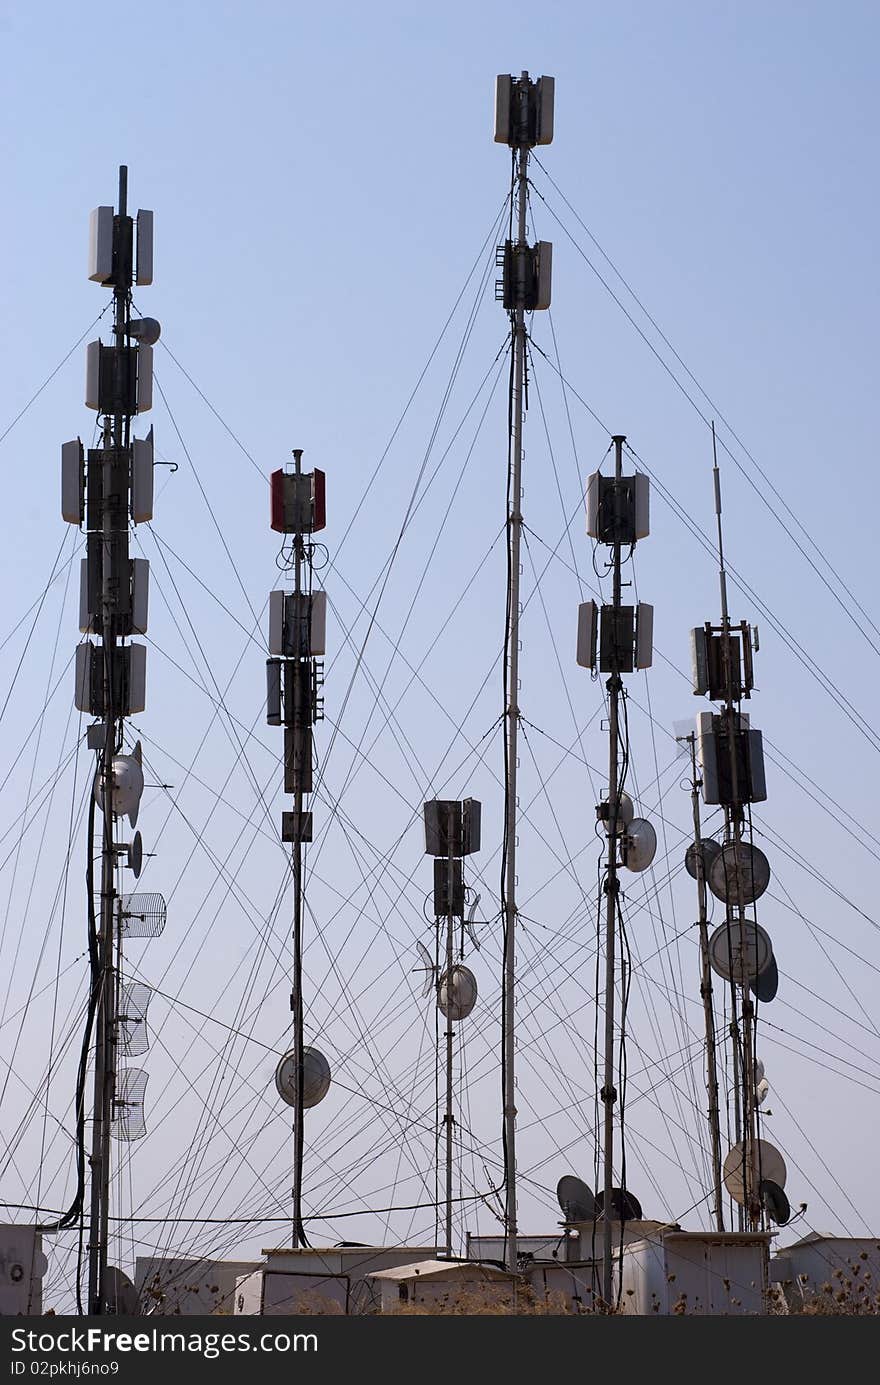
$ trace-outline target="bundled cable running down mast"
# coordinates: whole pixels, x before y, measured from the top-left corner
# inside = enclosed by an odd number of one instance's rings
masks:
[[[308,1245],[302,1219],[302,1188],[304,1149],[304,1111],[322,1101],[330,1087],[331,1073],[327,1060],[317,1048],[304,1046],[304,1000],[302,982],[302,933],[304,898],[303,847],[312,841],[312,812],[303,806],[313,787],[313,725],[323,717],[322,684],[326,626],[326,593],[313,589],[314,545],[310,536],[325,527],[325,477],[323,471],[301,472],[302,449],[293,450],[294,471],[278,470],[271,475],[271,528],[292,538],[283,548],[277,563],[292,581],[293,591],[281,589],[270,592],[267,674],[267,723],[284,727],[284,792],[294,796],[294,808],[282,813],[282,841],[291,844],[294,897],[292,930],[293,960],[290,1006],[293,1020],[293,1046],[278,1062],[275,1079],[279,1095],[293,1110],[292,1248]]]
[[[513,1273],[517,1268],[515,1053],[515,968],[517,801],[517,746],[519,723],[519,587],[522,522],[521,502],[526,355],[525,313],[550,307],[552,245],[542,241],[531,247],[527,244],[528,160],[531,148],[553,141],[554,78],[544,76],[533,83],[525,70],[519,79],[501,74],[496,81],[495,142],[507,144],[513,152],[512,220],[516,211],[517,236],[506,241],[498,256],[504,274],[495,291],[509,315],[511,335],[511,371],[509,401],[509,423],[507,537],[508,571],[504,666],[505,704],[503,719],[505,794],[501,903],[503,920],[502,1059],[506,1267]]]
[[[144,1024],[148,987],[128,988],[122,982],[122,938],[129,932],[146,938],[162,930],[165,907],[160,896],[148,896],[133,929],[131,900],[118,889],[123,865],[139,876],[143,857],[139,832],[128,842],[117,842],[117,826],[124,815],[134,829],[145,782],[139,741],[130,755],[122,752],[125,719],[145,708],[146,646],[125,641],[147,631],[148,561],[129,558],[129,527],[153,518],[153,440],[133,438],[133,420],[152,405],[152,349],[161,331],[155,318],[132,319],[132,284],[152,284],[153,213],[140,209],[135,219],[127,212],[127,167],[119,171],[119,206],[98,207],[90,216],[89,279],[112,290],[114,302],[113,345],[91,342],[87,349],[86,405],[100,415],[101,445],[86,451],[79,437],[62,448],[62,518],[86,529],[86,558],[81,562],[80,631],[99,638],[99,645],[87,639],[77,648],[75,706],[97,720],[87,730],[87,746],[96,752],[97,766],[89,817],[88,899],[91,988],[76,1097],[79,1172],[77,1198],[68,1213],[49,1231],[77,1224],[83,1214],[85,1195],[85,1079],[89,1044],[94,1033],[94,1064],[88,1253],[88,1315],[99,1315],[130,1307],[131,1282],[107,1264],[112,1135],[126,1141],[144,1134],[143,1103],[147,1075],[138,1069],[118,1070],[118,1057],[145,1051]],[[100,891],[95,892],[93,863],[94,807],[103,811]]]

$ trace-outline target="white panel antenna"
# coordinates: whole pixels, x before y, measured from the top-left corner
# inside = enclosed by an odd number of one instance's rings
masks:
[[[62,518],[69,523],[81,525],[84,517],[85,478],[84,465],[84,451],[82,441],[78,438],[62,444],[62,481],[61,496]]]
[[[95,208],[90,214],[88,276],[91,281],[105,284],[111,279],[113,270],[113,234],[114,208],[109,206]]]
[[[131,489],[131,517],[135,524],[151,521],[153,514],[154,492],[154,453],[153,432],[152,428],[145,439],[134,439],[133,446]]]
[[[654,609],[651,604],[640,602],[637,607],[636,618],[635,667],[640,670],[647,669],[652,666],[653,652],[653,623]]]
[[[508,143],[510,127],[510,118],[513,84],[513,78],[509,75],[503,74],[496,77],[495,110],[495,128],[494,141],[504,144]]]
[[[634,478],[635,484],[635,536],[637,540],[645,538],[649,535],[650,483],[648,476],[641,473],[636,473]]]
[[[577,655],[577,662],[579,666],[592,670],[596,665],[598,618],[597,606],[595,601],[591,600],[579,605],[578,612]]]
[[[323,656],[326,651],[327,596],[325,592],[319,590],[312,593],[310,600],[310,653],[314,656]]]
[[[137,228],[136,245],[136,268],[135,279],[137,284],[143,286],[151,285],[153,281],[153,231],[154,215],[152,211],[140,209],[137,214],[136,224]]]
[[[534,306],[535,310],[542,310],[549,309],[551,303],[552,257],[552,244],[548,241],[540,241],[535,247],[537,263],[537,292]]]
[[[149,564],[149,560],[141,558],[134,558],[131,564],[132,573],[131,590],[131,629],[133,634],[146,634],[148,625]]]
[[[79,645],[76,650],[75,667],[75,689],[74,700],[76,709],[89,715],[92,711],[91,700],[91,676],[93,645],[88,641]]]
[[[598,538],[599,481],[600,477],[600,472],[595,472],[588,477],[586,493],[586,531],[588,536],[592,538]]]
[[[88,559],[82,558],[80,565],[79,627],[80,633],[95,633],[94,625],[90,611],[88,572]]]
[[[129,693],[127,715],[143,712],[145,708],[146,646],[134,643],[129,646],[130,656],[129,681]]]
[[[705,695],[709,690],[708,653],[706,634],[704,627],[698,627],[691,630],[690,635],[692,678],[693,690],[695,695]]]
[[[538,104],[537,133],[536,145],[549,145],[553,139],[555,92],[555,78],[550,76],[541,76],[536,83],[536,92]]]
[[[86,355],[86,377],[85,400],[86,407],[90,408],[96,411],[100,410],[100,367],[101,345],[100,340],[88,343]]]
[[[143,344],[136,348],[137,352],[137,413],[141,415],[152,408],[153,370],[153,349],[151,345]]]
[[[268,647],[270,655],[279,656],[283,654],[283,634],[285,603],[285,592],[281,590],[270,591],[269,600],[269,626]]]

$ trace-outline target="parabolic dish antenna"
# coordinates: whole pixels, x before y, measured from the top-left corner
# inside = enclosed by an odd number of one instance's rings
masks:
[[[557,1198],[564,1217],[566,1221],[587,1221],[593,1219],[595,1212],[595,1199],[587,1184],[574,1175],[565,1175],[559,1181],[556,1192]]]
[[[624,867],[637,873],[646,869],[653,863],[657,847],[656,831],[648,820],[641,818],[634,818],[627,829],[624,840],[622,856]]]
[[[616,826],[616,835],[623,834],[634,820],[634,806],[632,800],[628,794],[621,792],[619,796],[618,814]],[[608,835],[610,819],[604,819],[603,824],[604,830]]]
[[[723,902],[736,906],[740,903],[749,904],[761,897],[768,887],[771,873],[768,859],[760,849],[748,843],[729,843],[717,853],[710,865],[706,880],[713,895]]]
[[[317,1105],[326,1095],[331,1083],[331,1071],[328,1061],[317,1049],[306,1046],[303,1050],[303,1108],[307,1109]],[[287,1105],[296,1106],[297,1102],[296,1064],[294,1052],[288,1052],[282,1057],[277,1066],[275,1076],[276,1089]]]
[[[772,1144],[763,1140],[756,1140],[753,1147],[751,1185],[753,1189],[768,1181],[783,1189],[787,1178],[787,1170],[782,1156]],[[738,1142],[728,1153],[723,1166],[723,1179],[728,1192],[735,1202],[745,1206],[743,1182],[743,1151],[742,1142]]]
[[[749,983],[751,989],[759,1001],[766,1003],[772,1000],[777,995],[779,977],[775,956],[771,955],[769,962],[756,978],[752,978]]]
[[[105,1271],[103,1281],[103,1312],[109,1315],[136,1316],[138,1312],[138,1294],[130,1278],[120,1269],[109,1264]]]
[[[628,1190],[623,1190],[619,1188],[611,1188],[611,1219],[623,1222],[642,1219],[642,1208],[637,1198]],[[598,1190],[595,1197],[595,1215],[600,1215],[604,1209],[604,1190]]]
[[[142,840],[140,832],[135,832],[127,851],[127,864],[137,879],[141,873],[143,854]]]
[[[731,919],[720,925],[709,938],[708,948],[710,964],[715,972],[724,978],[745,986],[760,975],[772,958],[772,946],[769,936],[760,926],[749,920]]]
[[[775,1181],[765,1179],[760,1182],[759,1191],[760,1197],[770,1219],[779,1225],[784,1225],[790,1220],[790,1204],[782,1188]]]
[[[700,841],[700,847],[703,860],[703,869],[704,879],[708,878],[709,869],[721,850],[721,845],[711,837]],[[692,878],[697,879],[697,859],[696,844],[692,843],[688,848],[685,855],[685,866],[688,873]]]
[[[456,963],[448,972],[441,973],[438,988],[438,1007],[446,1019],[458,1021],[470,1015],[474,1008],[478,994],[476,978],[469,968]]]
[[[138,742],[132,754],[117,754],[112,761],[113,795],[113,807],[115,816],[128,816],[132,829],[136,824],[140,803],[144,790],[144,780],[140,742]],[[97,773],[94,788],[95,798],[99,807],[103,812],[104,783],[102,775]]]

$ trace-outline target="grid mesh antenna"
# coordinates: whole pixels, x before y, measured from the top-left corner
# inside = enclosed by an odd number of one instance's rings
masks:
[[[116,1139],[127,1142],[136,1140],[146,1135],[146,1125],[144,1117],[144,1097],[149,1074],[145,1070],[131,1068],[121,1071],[115,1103],[115,1111],[112,1124],[112,1134]]]
[[[167,905],[162,895],[157,893],[122,894],[119,901],[120,932],[123,938],[155,938],[163,932],[167,917]]]
[[[142,982],[123,982],[120,988],[118,1019],[119,1026],[118,1037],[120,1053],[126,1057],[134,1057],[144,1054],[149,1049],[149,1037],[146,1024],[147,1009],[152,995],[152,989]]]

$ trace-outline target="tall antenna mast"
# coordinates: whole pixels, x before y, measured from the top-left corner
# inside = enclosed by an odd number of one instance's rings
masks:
[[[125,813],[134,828],[144,784],[139,742],[132,755],[122,754],[124,719],[145,707],[145,645],[123,643],[130,635],[146,633],[149,562],[129,557],[129,517],[135,524],[153,517],[153,432],[144,440],[132,439],[132,418],[152,408],[152,350],[161,330],[154,318],[131,319],[132,284],[152,284],[152,212],[140,210],[133,219],[127,208],[127,167],[119,169],[118,210],[103,206],[91,213],[89,278],[114,291],[113,346],[94,341],[87,348],[86,404],[101,416],[101,446],[85,454],[80,438],[62,447],[62,517],[87,529],[86,556],[81,565],[80,630],[99,637],[100,645],[85,640],[77,649],[75,703],[79,710],[101,719],[87,729],[87,745],[98,753],[94,797],[103,814],[99,906],[95,907],[89,842],[89,946],[92,974],[89,1021],[94,1021],[95,1051],[88,1258],[88,1314],[106,1313],[112,1297],[107,1275],[112,1133],[126,1102],[116,1095],[120,1016],[117,1012],[122,929],[116,878],[122,852],[136,875],[140,872],[142,850],[138,833],[130,844],[116,843],[116,821]]]
[[[587,535],[611,547],[612,603],[602,607],[600,624],[595,601],[584,603],[579,608],[577,663],[594,671],[597,666],[597,634],[599,638],[598,670],[608,676],[609,775],[607,800],[597,805],[597,816],[608,834],[607,858],[602,889],[605,900],[605,957],[603,1082],[600,1094],[604,1109],[602,1144],[603,1184],[601,1198],[603,1226],[602,1299],[607,1310],[613,1302],[613,1222],[621,1224],[632,1214],[623,1178],[619,1189],[614,1187],[614,1129],[617,1100],[615,1051],[624,1034],[625,1015],[621,1014],[619,1036],[615,1031],[615,1002],[618,974],[616,940],[620,917],[619,865],[638,872],[650,866],[656,850],[656,835],[649,821],[634,818],[632,801],[623,790],[629,754],[628,739],[621,716],[625,695],[622,674],[649,667],[652,662],[653,606],[622,604],[624,548],[631,554],[637,541],[649,533],[649,481],[642,473],[624,476],[622,466],[624,435],[614,435],[614,476],[590,475],[587,487]]]
[[[292,985],[290,1002],[294,1046],[282,1056],[276,1070],[276,1087],[283,1100],[293,1108],[292,1191],[292,1248],[308,1245],[302,1218],[302,1194],[304,1147],[304,1110],[319,1103],[330,1089],[330,1065],[318,1049],[304,1046],[303,942],[304,876],[303,848],[313,837],[312,811],[304,809],[305,798],[313,791],[313,726],[323,715],[322,682],[326,627],[326,593],[313,589],[314,545],[310,536],[325,526],[325,479],[323,471],[304,474],[301,467],[302,449],[293,449],[294,471],[278,470],[271,475],[271,528],[292,537],[279,556],[278,564],[292,579],[293,592],[282,589],[270,593],[269,620],[269,658],[267,662],[267,720],[270,725],[284,725],[284,791],[294,796],[294,810],[282,812],[282,841],[291,845],[291,864],[294,892],[292,926]]]
[[[724,557],[720,475],[714,420],[712,424],[713,476],[718,546],[719,580],[721,607],[721,648],[724,689],[724,713],[730,780],[730,802],[724,805],[724,844],[734,844],[732,904],[736,907],[736,919],[732,923],[728,913],[728,926],[734,935],[730,946],[738,946],[742,955],[746,950],[748,941],[742,854],[743,803],[749,801],[748,785],[740,782],[741,775],[737,752],[737,735],[739,728],[740,667],[737,647],[735,651],[731,636]],[[737,1140],[742,1142],[742,1169],[743,1197],[738,1216],[740,1229],[756,1229],[761,1223],[761,1206],[755,1181],[756,1115],[753,1068],[754,1056],[753,1022],[754,1010],[746,984],[741,990],[741,1006],[737,1005],[738,993],[734,974],[731,979],[731,1010],[730,1033],[732,1042],[735,1091],[735,1131]],[[743,628],[743,642],[751,643],[750,631]],[[738,1008],[743,1022],[738,1024]]]
[[[759,1137],[759,1107],[768,1089],[755,1053],[755,997],[763,1002],[774,998],[779,980],[770,938],[754,917],[754,905],[770,883],[770,867],[766,857],[752,842],[750,804],[766,799],[762,738],[741,708],[742,700],[750,698],[753,685],[752,651],[757,648],[757,637],[745,621],[735,628],[730,622],[724,554],[720,476],[713,423],[713,477],[722,621],[692,630],[691,639],[694,692],[722,704],[720,713],[699,713],[695,747],[692,738],[693,794],[696,801],[698,751],[702,771],[700,782],[704,802],[724,809],[724,844],[700,839],[699,809],[695,801],[693,863],[701,899],[701,921],[705,916],[705,883],[725,907],[725,920],[706,940],[701,922],[702,984],[707,1030],[707,1064],[716,1218],[721,1227],[720,1190],[718,1176],[717,1081],[714,1077],[714,1018],[706,964],[729,984],[730,1036],[732,1046],[735,1143],[720,1169],[724,1184],[737,1205],[739,1231],[756,1231],[765,1225],[766,1216],[782,1225],[790,1215],[784,1193],[785,1165],[779,1152]]]
[[[528,160],[531,148],[553,141],[554,78],[544,76],[533,83],[525,70],[519,79],[501,74],[496,81],[495,141],[509,146],[513,151],[511,222],[516,211],[516,240],[508,239],[498,255],[504,276],[495,289],[510,317],[512,364],[509,403],[508,496],[507,515],[508,573],[505,631],[505,698],[504,721],[505,792],[502,886],[502,909],[504,930],[502,1000],[503,1140],[504,1144],[506,1264],[511,1273],[517,1269],[516,1134],[515,1077],[515,970],[517,803],[517,747],[519,723],[519,584],[522,523],[521,500],[526,367],[526,313],[550,307],[552,245],[548,242],[527,244]]]
[[[696,737],[692,731],[686,738],[691,758],[691,794],[694,834],[693,848],[686,858],[687,870],[696,878],[698,894],[698,921],[701,976],[700,989],[704,1010],[706,1078],[714,1209],[716,1228],[720,1233],[724,1230],[721,1159],[720,1107],[717,1068],[717,1047],[713,999],[712,974],[709,951],[707,883],[708,844],[702,840],[699,800],[699,790],[702,782],[699,776]]]
[[[454,940],[456,923],[461,924],[463,953],[465,894],[462,858],[480,849],[481,805],[475,798],[461,801],[431,800],[423,805],[426,854],[434,856],[434,911],[436,922],[435,948],[436,966],[420,943],[419,950],[428,973],[424,995],[434,988],[437,1008],[446,1020],[445,1041],[446,1066],[444,1127],[445,1137],[445,1254],[453,1256],[454,1092],[454,1023],[467,1018],[473,1010],[478,995],[476,979],[470,969],[455,961]],[[444,965],[440,970],[440,931],[445,923]]]

